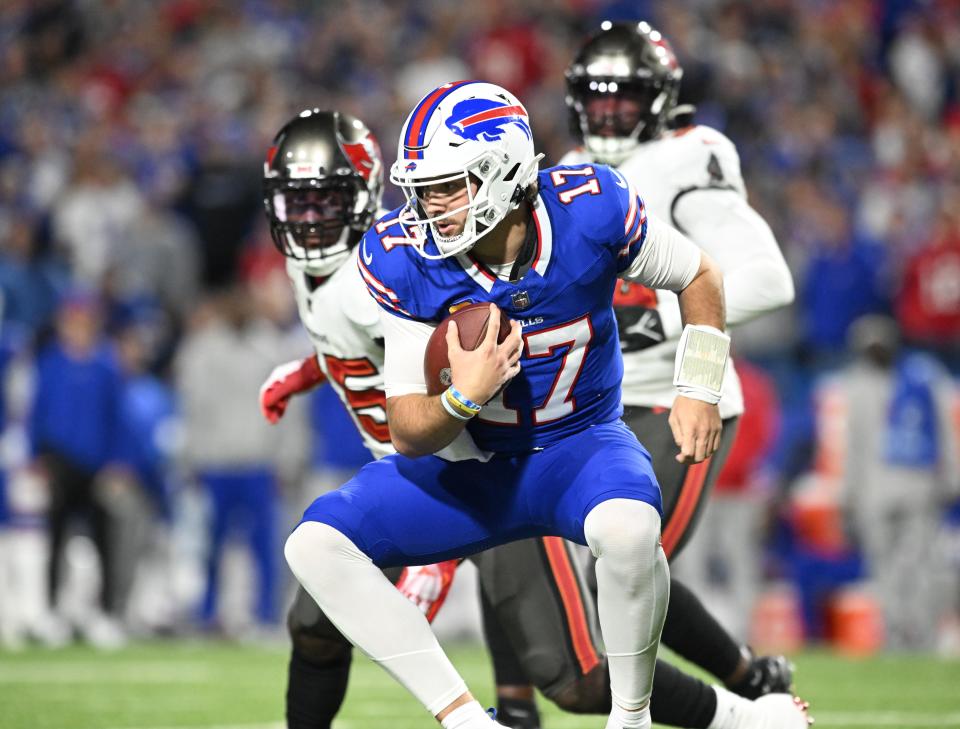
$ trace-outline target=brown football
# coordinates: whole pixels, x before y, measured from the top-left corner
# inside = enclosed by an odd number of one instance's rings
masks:
[[[461,347],[465,350],[473,350],[478,346],[486,334],[489,315],[490,302],[482,302],[467,305],[457,310],[441,322],[432,334],[427,344],[424,359],[424,372],[429,395],[438,395],[450,386],[450,368],[446,340],[446,334],[449,322],[454,319],[457,323]],[[503,312],[497,309],[500,314],[500,329],[498,335],[498,343],[502,343],[510,333],[510,320]]]

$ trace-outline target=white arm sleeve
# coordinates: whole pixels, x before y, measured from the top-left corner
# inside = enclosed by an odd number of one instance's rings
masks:
[[[384,369],[385,393],[387,398],[413,393],[426,394],[427,390],[423,369],[423,364],[426,345],[434,329],[431,325],[402,318],[385,311],[381,306],[380,311],[380,319],[385,345],[385,358]]]
[[[764,313],[790,304],[794,297],[794,287],[790,272],[768,224],[740,195],[731,190],[706,188],[686,193],[678,199],[674,208],[674,220],[719,266],[723,274],[728,325],[743,323]]]
[[[381,308],[380,316],[385,346],[385,361],[384,368],[385,394],[387,398],[411,394],[426,394],[427,390],[423,369],[423,363],[426,345],[435,328],[431,325],[402,318],[389,313]],[[449,461],[473,460],[488,461],[493,454],[480,450],[467,430],[463,430],[452,442],[434,455]]]
[[[648,213],[647,233],[641,249],[631,266],[619,276],[623,279],[639,283],[653,289],[666,289],[678,292],[684,289],[694,278],[699,269],[701,257],[700,250],[691,240],[664,221]]]

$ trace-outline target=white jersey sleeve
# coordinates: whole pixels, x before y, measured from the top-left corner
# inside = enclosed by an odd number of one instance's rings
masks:
[[[794,297],[794,286],[789,270],[769,225],[741,196],[730,190],[704,188],[685,195],[674,203],[674,221],[717,262],[723,274],[726,296],[727,325],[736,325],[791,303]]]
[[[353,256],[326,280],[315,279],[288,262],[287,271],[292,284],[301,321],[309,336],[316,352],[321,369],[347,409],[367,448],[375,458],[379,458],[394,452],[387,425],[383,379],[384,359],[383,336],[380,329],[379,308],[369,295],[357,268],[355,251]]]
[[[668,222],[718,262],[723,273],[728,323],[736,324],[789,302],[793,294],[792,282],[769,227],[748,205],[736,147],[721,133],[706,126],[694,126],[666,134],[660,138],[640,145],[617,169],[637,189],[650,213]],[[682,328],[677,297],[669,291],[648,291],[639,285],[623,283],[616,299],[624,363],[623,400],[626,405],[670,407],[676,394],[672,383],[675,352]],[[732,362],[724,381],[720,410],[722,417],[733,417],[744,410],[738,376]],[[564,158],[564,163],[591,162],[583,150],[575,150]]]
[[[410,394],[426,394],[427,390],[423,367],[423,363],[427,343],[434,330],[433,326],[422,322],[405,319],[391,314],[381,308],[380,313],[381,324],[385,340],[385,361],[384,372],[386,397],[395,397]]]

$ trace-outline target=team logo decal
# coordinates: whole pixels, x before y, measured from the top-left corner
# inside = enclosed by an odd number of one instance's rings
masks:
[[[416,169],[417,165],[416,162],[411,162],[406,165],[404,169],[406,172],[410,172]]]
[[[378,145],[373,136],[369,134],[357,143],[343,143],[342,148],[351,163],[365,181],[369,181],[372,175],[377,174],[380,156]]]
[[[480,141],[481,137],[485,142],[498,140],[504,135],[507,124],[515,124],[522,129],[527,138],[531,138],[531,132],[526,113],[522,106],[508,104],[500,100],[479,98],[462,100],[454,106],[450,115],[445,122],[446,126],[457,135],[467,140]]]
[[[661,59],[661,63],[668,66],[669,70],[676,70],[680,67],[671,45],[665,38],[656,34],[658,37],[654,41],[654,35],[650,35],[650,40],[656,48],[656,54]]]
[[[522,310],[528,308],[531,302],[527,290],[511,293],[511,301],[515,309]]]

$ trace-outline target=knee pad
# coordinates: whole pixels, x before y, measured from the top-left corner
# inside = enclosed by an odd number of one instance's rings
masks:
[[[609,685],[609,676],[606,661],[594,668],[586,674],[580,676],[574,681],[565,685],[559,689],[546,691],[545,695],[554,702],[556,706],[566,712],[582,714],[605,714],[611,711],[611,697]]]
[[[608,556],[614,561],[625,559],[636,559],[648,556],[652,559],[656,553],[660,538],[660,516],[654,507],[642,501],[627,499],[612,499],[599,504],[590,511],[584,522],[584,532],[590,549],[597,558]]]
[[[317,667],[347,664],[351,661],[352,646],[332,624],[309,595],[301,587],[287,617],[287,628],[291,639],[293,652],[300,657]]]

